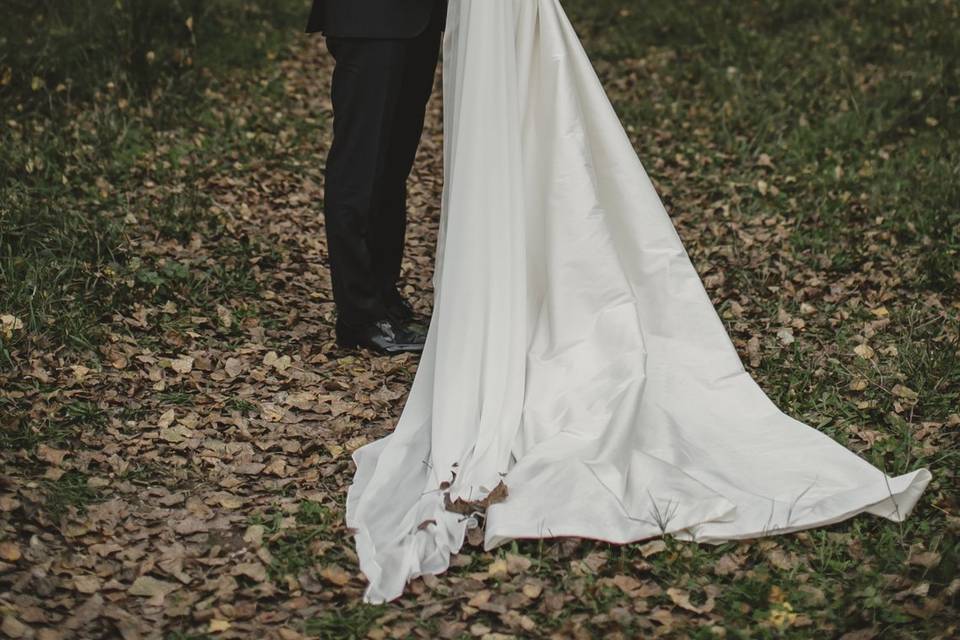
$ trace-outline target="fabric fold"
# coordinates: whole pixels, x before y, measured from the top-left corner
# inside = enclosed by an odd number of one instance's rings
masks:
[[[347,497],[347,524],[354,529],[361,568],[370,581],[365,600],[378,603],[400,597],[408,579],[445,571],[476,519],[445,510],[445,499],[479,500],[503,480],[510,496],[487,509],[484,536],[487,550],[519,538],[576,536],[622,544],[667,534],[686,540],[715,543],[827,525],[865,512],[898,521],[909,515],[932,476],[924,468],[893,478],[820,432],[782,413],[748,374],[558,0],[451,0],[444,45],[444,181],[433,312],[425,350],[404,411],[394,433],[355,452],[357,472]]]

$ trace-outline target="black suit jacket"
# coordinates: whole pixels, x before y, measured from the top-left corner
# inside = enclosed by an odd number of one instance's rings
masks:
[[[431,14],[438,2],[442,4],[442,8],[445,16],[447,0],[314,0],[306,32],[323,32],[326,36],[341,37],[386,38],[411,38],[420,34],[428,25]]]

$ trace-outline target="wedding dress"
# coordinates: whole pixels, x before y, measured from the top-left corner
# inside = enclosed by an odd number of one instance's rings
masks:
[[[370,581],[364,600],[379,603],[400,596],[409,578],[444,572],[477,519],[447,508],[453,502],[480,501],[503,482],[508,497],[488,507],[484,543],[489,550],[511,539],[572,536],[624,543],[667,534],[686,540],[710,543],[784,533],[833,523],[866,511],[899,522],[911,511],[932,476],[925,468],[892,478],[827,436],[779,411],[746,371],[558,0],[451,0],[444,44],[445,183],[435,282],[435,304],[426,346],[405,408],[395,432],[354,452],[357,471],[347,499],[347,524],[354,531],[360,567]]]

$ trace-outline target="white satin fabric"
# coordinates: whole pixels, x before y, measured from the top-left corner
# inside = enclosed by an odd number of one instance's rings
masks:
[[[866,511],[898,522],[911,511],[931,477],[925,468],[892,478],[823,434],[780,412],[745,370],[558,0],[452,0],[444,46],[445,178],[434,309],[427,345],[405,409],[394,433],[355,452],[357,472],[347,498],[347,524],[355,530],[360,567],[370,581],[364,600],[379,603],[400,596],[409,578],[444,572],[476,520],[445,510],[442,482],[449,481],[450,498],[480,499],[503,479],[509,490],[509,499],[488,509],[484,545],[489,549],[515,538],[574,536],[624,543],[662,535],[712,543],[782,533],[833,523]]]

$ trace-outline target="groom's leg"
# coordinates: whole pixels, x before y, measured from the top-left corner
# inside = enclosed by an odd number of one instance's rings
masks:
[[[387,302],[397,297],[397,288],[404,252],[407,214],[406,203],[406,187],[423,131],[426,106],[432,91],[439,54],[441,34],[442,15],[439,2],[428,28],[417,37],[408,41],[400,95],[392,129],[393,133],[387,153],[379,207],[375,215],[377,220],[369,238],[369,245],[380,287]]]
[[[325,193],[325,220],[333,290],[340,324],[356,326],[385,317],[386,311],[383,304],[370,241],[371,237],[379,234],[379,217],[380,196],[403,79],[408,42],[401,40],[327,38],[328,47],[336,60],[331,93],[334,113],[333,142],[327,159]]]

